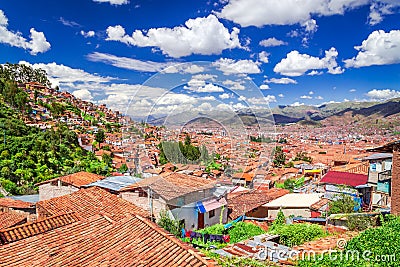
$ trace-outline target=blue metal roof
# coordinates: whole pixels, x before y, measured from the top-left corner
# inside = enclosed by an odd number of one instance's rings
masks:
[[[33,195],[23,195],[13,196],[9,196],[9,198],[16,200],[20,200],[25,202],[36,203],[39,201],[39,194],[35,194]]]
[[[85,186],[83,187],[88,187],[97,186],[102,188],[109,189],[114,191],[118,191],[123,188],[127,186],[131,185],[141,180],[142,179],[137,177],[131,176],[110,176],[98,181],[92,183]]]

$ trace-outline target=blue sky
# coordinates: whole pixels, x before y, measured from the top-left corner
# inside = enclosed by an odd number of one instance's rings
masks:
[[[24,63],[45,69],[52,78],[53,83],[83,99],[106,104],[110,107],[123,110],[130,101],[135,104],[136,113],[146,112],[155,102],[159,103],[155,113],[166,114],[172,110],[198,108],[201,104],[205,110],[229,106],[235,109],[250,105],[316,105],[331,101],[364,100],[383,100],[400,96],[400,1],[381,0],[262,0],[184,1],[78,0],[43,1],[14,0],[0,2],[0,62]]]

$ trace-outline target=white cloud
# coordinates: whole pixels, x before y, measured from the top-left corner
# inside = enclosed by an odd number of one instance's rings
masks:
[[[285,84],[297,84],[297,81],[294,80],[290,78],[285,77],[283,78],[273,78],[265,80],[266,83]]]
[[[49,78],[50,82],[54,85],[69,84],[77,82],[82,83],[103,83],[108,82],[114,79],[110,77],[104,77],[86,72],[84,70],[71,68],[62,64],[58,64],[54,62],[45,64],[46,63],[38,63],[32,64],[24,61],[20,61],[19,64],[23,64],[31,66],[36,69],[39,68],[45,70]]]
[[[318,26],[315,20],[314,19],[310,19],[306,21],[302,23],[301,22],[301,26],[305,28],[304,30],[309,33],[315,33],[317,30]]]
[[[84,37],[86,38],[90,37],[94,37],[95,33],[93,30],[87,31],[89,32],[86,32],[82,30],[81,29],[80,34]]]
[[[241,95],[240,95],[238,99],[240,101],[246,101],[247,98],[245,96]]]
[[[368,21],[370,25],[374,25],[378,24],[383,21],[383,17],[386,15],[391,14],[395,11],[392,10],[394,9],[399,6],[400,6],[400,3],[391,0],[387,0],[385,1],[377,1],[373,2],[370,6],[370,13],[368,19]]]
[[[369,91],[366,95],[370,98],[374,100],[385,100],[393,98],[397,98],[400,97],[400,91],[393,90],[389,89],[384,89],[380,90],[376,89],[372,89],[374,90]]]
[[[308,95],[303,95],[299,97],[302,99],[312,99],[312,97]]]
[[[107,36],[106,40],[113,41],[119,41],[129,45],[141,47],[157,47],[165,54],[172,57],[177,58],[194,54],[210,55],[215,54],[220,54],[224,49],[242,48],[238,36],[240,30],[234,26],[231,33],[217,18],[214,14],[207,17],[201,17],[187,20],[184,26],[179,26],[172,28],[152,28],[146,31],[135,30],[131,36],[127,35],[124,28],[120,25],[107,27]]]
[[[305,0],[301,1],[295,0],[231,0],[221,11],[216,13],[219,17],[227,19],[239,24],[243,27],[252,26],[260,27],[266,25],[290,25],[304,22],[310,20],[312,15],[323,16],[327,16],[339,14],[343,14],[348,10],[368,4],[369,0]]]
[[[262,90],[266,90],[270,89],[270,86],[267,84],[262,84],[262,86],[261,84],[259,88]]]
[[[88,89],[79,89],[81,90],[76,90],[71,93],[76,97],[81,99],[85,101],[90,101],[94,98],[93,97],[91,93]]]
[[[325,51],[325,57],[323,58],[314,57],[306,54],[301,54],[295,50],[287,54],[286,58],[282,59],[274,68],[274,72],[289,76],[300,76],[306,73],[307,71],[312,70],[328,69],[328,73],[333,74],[341,74],[344,70],[337,64],[336,60],[338,53],[334,47],[330,48],[332,49]]]
[[[165,73],[191,73],[191,74],[200,72],[204,70],[204,68],[191,63],[178,63],[170,62],[166,63],[149,61],[143,61],[131,58],[117,56],[105,53],[95,52],[87,55],[87,59],[94,62],[100,62],[111,65],[116,67],[121,68],[138,71],[149,72],[159,72],[161,71]]]
[[[248,102],[254,105],[264,105],[268,104],[272,102],[277,102],[276,99],[277,98],[273,95],[269,95],[259,98],[254,97],[252,98],[248,98],[247,101]]]
[[[308,91],[310,92],[307,94],[312,95],[315,93],[313,91]]]
[[[218,97],[222,99],[228,99],[232,97],[231,95],[227,93],[222,93],[224,94],[220,94]]]
[[[282,93],[278,95],[280,98],[284,98],[284,93],[283,95]]]
[[[287,43],[281,40],[279,40],[274,37],[266,39],[265,39],[259,42],[260,47],[261,46],[268,47],[280,46],[283,45],[287,45]]]
[[[320,100],[322,100],[325,99],[321,96],[316,96],[315,99]]]
[[[234,59],[224,58],[220,58],[220,59],[212,63],[212,65],[216,67],[225,74],[256,74],[261,72],[260,68],[259,67],[260,63],[259,62],[255,62],[251,60],[239,60],[235,61]]]
[[[304,103],[296,102],[293,103],[289,106],[294,106],[294,107],[306,105]]]
[[[356,89],[350,89],[349,92],[356,92]]]
[[[260,61],[266,63],[270,62],[269,61],[268,57],[270,54],[264,51],[263,51],[258,54],[259,58]]]
[[[127,0],[93,0],[94,2],[105,3],[110,3],[112,5],[122,5],[127,4],[130,2]]]
[[[344,61],[347,68],[354,67],[356,68],[374,65],[380,65],[395,64],[400,63],[400,30],[393,30],[387,33],[382,30],[378,30],[380,31],[375,31],[370,34],[367,39],[363,41],[361,45],[353,48],[359,51],[356,57],[351,58]]]
[[[8,20],[3,11],[0,9],[0,43],[4,43],[12,46],[21,48],[25,50],[30,50],[30,55],[36,55],[39,53],[43,53],[49,50],[51,46],[49,42],[47,41],[45,36],[43,32],[39,32],[32,28],[30,30],[30,36],[31,40],[27,41],[20,32],[14,32],[8,29]]]
[[[242,85],[243,81],[238,81],[226,80],[221,83],[230,89],[233,90],[245,90],[245,86],[243,84]]]
[[[74,21],[68,20],[62,17],[60,17],[58,21],[62,23],[64,26],[73,27],[80,27],[82,26],[78,23]]]
[[[307,73],[307,75],[312,76],[318,75],[322,75],[324,73],[321,71],[312,70],[311,72]]]
[[[204,85],[204,81],[198,81],[200,82],[196,84],[192,84],[192,86],[184,87],[184,88],[195,92],[202,93],[207,93],[220,92],[224,92],[224,90],[222,87],[215,85],[211,83],[208,83]]]

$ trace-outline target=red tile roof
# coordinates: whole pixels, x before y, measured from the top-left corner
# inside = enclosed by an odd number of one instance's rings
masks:
[[[0,212],[0,230],[3,229],[7,228],[12,227],[21,223],[22,223],[26,222],[27,218],[25,215],[16,213]]]
[[[367,184],[368,179],[367,175],[353,173],[334,171],[330,171],[321,179],[320,183],[325,183],[339,185],[346,185],[354,187],[361,185]]]
[[[246,213],[284,195],[288,194],[290,191],[285,189],[273,188],[272,189],[263,191],[250,191],[233,197],[228,200],[228,208],[233,211],[228,215],[231,220],[233,220]]]
[[[50,217],[40,221],[25,224],[1,230],[0,233],[0,244],[5,244],[10,243],[30,237],[36,235],[41,234],[56,228],[78,221],[78,217],[73,213],[67,213],[69,214],[64,214]]]
[[[135,215],[127,217],[120,221],[113,222],[105,216],[95,215],[87,220],[75,222],[61,227],[56,227],[48,231],[0,246],[0,266],[120,266],[196,266],[201,267],[214,266],[214,261],[204,259],[199,252],[163,230],[154,223]]]
[[[39,218],[74,212],[81,218],[86,218],[98,214],[103,214],[115,220],[119,220],[125,217],[126,214],[138,214],[147,217],[149,216],[148,212],[125,200],[98,187],[92,187],[88,188],[82,189],[71,194],[42,201],[40,201],[36,204]]]
[[[106,178],[104,176],[82,171],[83,172],[79,172],[72,174],[68,175],[59,177],[49,180],[36,184],[37,186],[40,185],[60,180],[64,183],[72,185],[79,188],[82,186],[95,182],[104,178]]]
[[[34,206],[34,204],[29,202],[25,202],[20,200],[16,200],[9,198],[0,198],[0,207],[6,207],[10,208],[19,209],[33,208]]]
[[[176,173],[172,172],[163,176],[155,176],[144,179],[132,185],[126,187],[120,190],[122,192],[126,191],[130,191],[137,188],[144,187],[151,187],[152,190],[167,200],[170,200],[180,196],[184,195],[200,190],[213,188],[216,182],[215,181],[184,174],[180,173]]]

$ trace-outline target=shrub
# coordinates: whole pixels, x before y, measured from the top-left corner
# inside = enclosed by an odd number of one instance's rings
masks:
[[[265,233],[265,231],[258,226],[251,223],[241,222],[236,222],[229,230],[228,228],[228,233],[230,236],[230,243],[236,243],[245,240],[254,236],[260,235]]]
[[[319,225],[310,224],[306,223],[301,223],[297,224],[281,225],[277,225],[269,232],[273,234],[278,234],[280,237],[280,243],[284,245],[292,247],[293,246],[303,244],[303,243],[327,236],[326,231]]]

